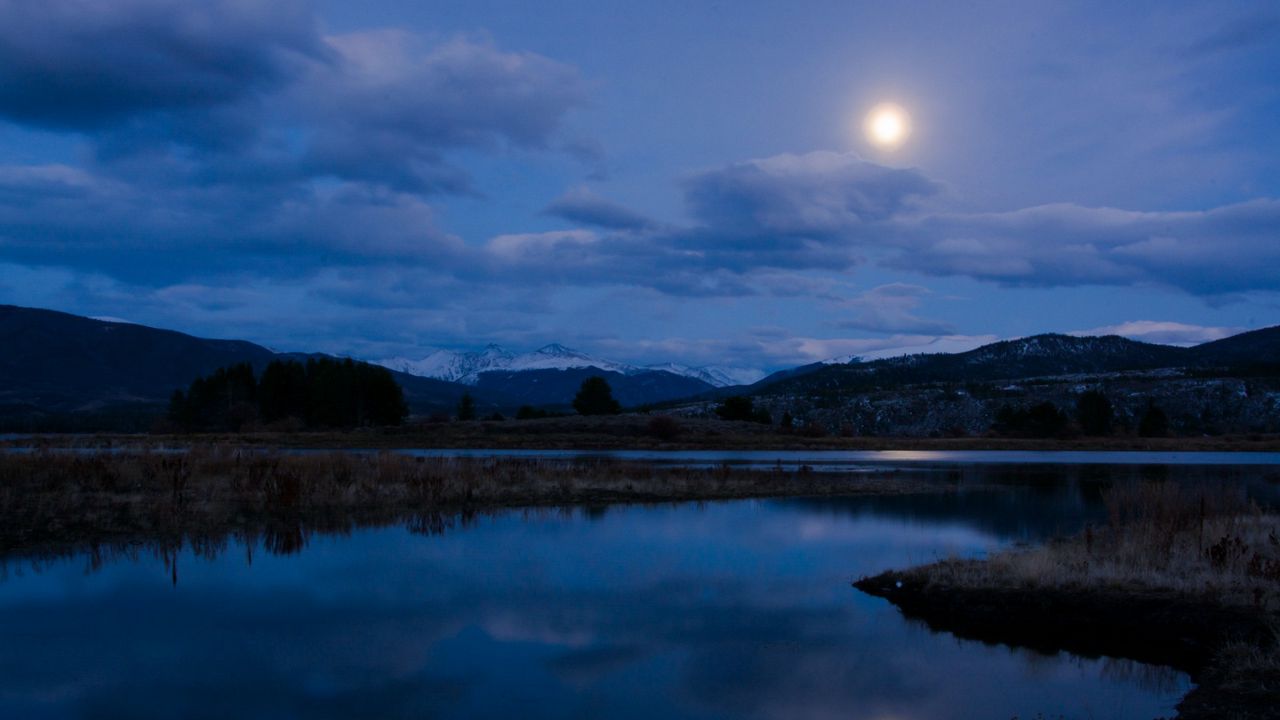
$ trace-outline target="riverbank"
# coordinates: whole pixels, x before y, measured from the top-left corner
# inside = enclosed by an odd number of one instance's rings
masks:
[[[441,526],[454,516],[512,507],[594,506],[616,503],[647,503],[796,496],[877,495],[948,492],[957,484],[945,474],[929,479],[894,472],[826,473],[775,468],[746,471],[725,465],[701,468],[666,467],[601,459],[574,460],[414,457],[385,453],[327,453],[296,455],[228,445],[202,445],[181,453],[134,451],[68,453],[55,450],[0,454],[0,557],[58,555],[102,548],[124,549],[148,545],[167,547],[218,547],[237,534],[272,534],[288,539],[310,531],[341,532],[360,526],[401,522],[425,529]]]
[[[1280,452],[1280,436],[1268,435],[1162,438],[1144,438],[1133,436],[1044,438],[968,437],[927,438],[811,436],[800,431],[784,432],[771,426],[706,418],[678,418],[655,420],[666,416],[630,415],[412,424],[400,427],[360,429],[342,432],[284,432],[263,430],[232,434],[43,434],[12,436],[0,440],[0,446],[105,447],[123,444],[160,446],[234,443],[267,447],[346,448],[568,449],[589,450],[624,449],[651,450],[1047,450]]]
[[[861,591],[890,600],[908,617],[961,637],[1030,648],[1047,653],[1065,651],[1086,656],[1115,656],[1174,667],[1189,673],[1198,686],[1179,704],[1179,718],[1280,718],[1280,517],[1247,506],[1235,488],[1202,489],[1155,484],[1113,490],[1106,499],[1111,518],[1107,526],[1040,547],[1008,551],[984,560],[947,560],[911,569],[884,573],[854,583]]]

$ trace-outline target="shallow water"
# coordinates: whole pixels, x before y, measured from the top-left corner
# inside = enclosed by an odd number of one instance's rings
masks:
[[[849,586],[859,576],[951,555],[980,555],[998,547],[1073,531],[1104,514],[1091,484],[1068,480],[941,496],[774,500],[503,513],[471,519],[427,536],[401,527],[361,530],[345,536],[311,536],[296,555],[272,555],[260,545],[231,544],[211,559],[180,552],[175,567],[148,553],[113,560],[91,573],[85,557],[55,562],[37,571],[11,561],[0,598],[0,718],[102,717],[666,717],[1033,718],[1148,718],[1168,715],[1189,684],[1182,673],[1125,661],[1053,656],[959,640],[904,620],[894,608]]]
[[[428,457],[506,457],[560,459],[573,458],[608,458],[668,465],[692,466],[718,464],[795,468],[806,465],[814,469],[846,470],[861,467],[880,469],[895,467],[918,469],[934,466],[1012,465],[1067,465],[1280,466],[1280,452],[1200,452],[1105,451],[882,450],[878,451],[804,450],[592,450],[500,449],[399,449],[392,452]]]

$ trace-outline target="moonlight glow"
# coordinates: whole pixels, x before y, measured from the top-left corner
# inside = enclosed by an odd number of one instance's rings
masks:
[[[910,116],[903,108],[891,103],[883,103],[873,108],[867,115],[864,122],[864,130],[867,138],[872,144],[884,149],[894,149],[900,146],[909,136],[911,131]]]

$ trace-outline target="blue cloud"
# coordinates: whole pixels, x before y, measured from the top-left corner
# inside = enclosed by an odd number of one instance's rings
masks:
[[[0,117],[28,126],[86,133],[123,132],[132,137],[148,133],[180,137],[189,144],[218,144],[218,138],[240,125],[238,116],[295,79],[308,62],[325,62],[330,53],[304,3],[290,1],[264,4],[233,3],[228,0],[194,3],[131,0],[114,4],[85,1],[26,3],[16,2],[0,4]]]
[[[656,224],[648,218],[627,208],[603,198],[586,188],[575,188],[556,199],[543,212],[578,224],[598,227],[613,230],[640,230],[652,227]]]
[[[787,154],[739,163],[695,174],[685,182],[685,197],[693,216],[707,226],[723,233],[814,238],[841,237],[862,227],[885,221],[913,208],[920,200],[939,194],[942,186],[913,169],[896,169],[862,160],[856,154],[821,151],[798,155]]]
[[[887,263],[892,267],[941,276],[964,276],[1009,286],[1052,287],[1088,285],[1163,285],[1201,296],[1218,296],[1233,293],[1280,290],[1280,276],[1273,269],[1280,266],[1280,200],[1261,199],[1200,211],[1139,212],[1064,204],[1042,206],[1001,213],[936,214],[907,225],[893,242],[901,250]]]

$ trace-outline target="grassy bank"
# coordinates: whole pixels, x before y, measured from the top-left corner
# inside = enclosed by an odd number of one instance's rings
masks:
[[[889,472],[870,475],[822,474],[804,471],[667,468],[605,460],[587,461],[472,458],[416,458],[386,453],[334,453],[294,455],[229,446],[201,446],[186,452],[66,452],[0,453],[0,557],[56,555],[82,551],[146,546],[216,548],[235,535],[266,536],[283,551],[296,546],[310,532],[342,532],[357,526],[401,522],[426,530],[443,525],[449,518],[499,508],[819,495],[893,494],[942,490],[951,486],[944,480],[926,482]]]
[[[1074,537],[1033,548],[1008,551],[984,560],[951,560],[859,580],[858,588],[893,601],[905,614],[964,637],[1030,647],[1049,652],[1064,650],[1087,655],[1113,655],[1177,667],[1190,673],[1198,685],[1179,705],[1180,718],[1280,718],[1280,517],[1247,504],[1238,489],[1153,483],[1117,486],[1106,494],[1109,522]]]
[[[683,418],[656,422],[653,415],[631,415],[413,424],[402,427],[354,430],[346,432],[274,432],[263,430],[230,435],[60,435],[56,434],[0,440],[0,446],[43,444],[51,446],[99,446],[122,443],[181,444],[226,442],[277,447],[346,448],[504,448],[537,449],[694,449],[745,450],[787,449],[874,450],[1131,450],[1170,451],[1280,451],[1280,436],[1264,435],[1175,438],[1142,438],[1134,436],[1074,437],[1039,439],[990,437],[923,438],[902,437],[813,437],[764,425],[707,418]]]

